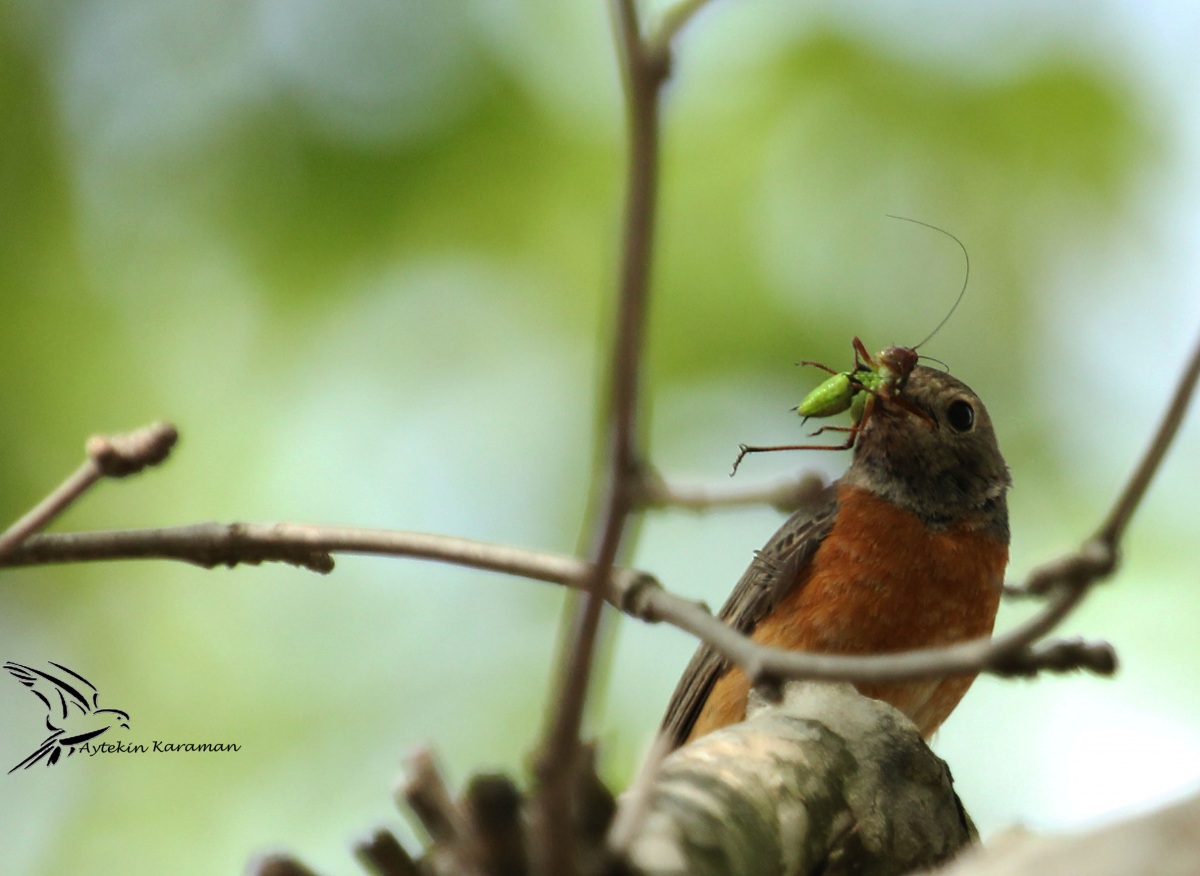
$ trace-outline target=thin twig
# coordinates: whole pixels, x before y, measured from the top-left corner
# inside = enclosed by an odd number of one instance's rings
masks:
[[[429,533],[285,523],[201,523],[168,528],[45,534],[34,536],[7,558],[0,560],[0,567],[124,559],[163,559],[181,561],[207,568],[282,561],[323,573],[333,570],[333,553],[419,558],[539,580],[581,589],[592,575],[592,565],[575,557]],[[612,576],[614,592],[621,593],[643,577],[643,573],[619,570]]]
[[[666,55],[670,50],[671,43],[684,26],[707,4],[710,0],[681,0],[664,12],[658,25],[647,40],[648,49],[654,53]]]
[[[126,433],[112,436],[95,435],[86,442],[86,452],[99,468],[104,477],[119,478],[138,473],[145,468],[157,465],[164,461],[178,440],[178,432],[171,423],[159,422]]]
[[[456,847],[468,834],[467,822],[464,814],[452,798],[441,772],[431,752],[423,749],[414,753],[407,761],[405,775],[395,794],[398,804],[403,811],[405,805],[416,817],[433,845],[457,851]]]
[[[945,647],[870,656],[853,656],[790,651],[760,645],[716,619],[707,608],[653,586],[642,586],[632,596],[628,612],[649,621],[663,621],[691,633],[735,663],[757,683],[794,679],[865,682],[905,681],[984,672],[1000,675],[1027,675],[1042,669],[1060,671],[1083,668],[1099,672],[1115,670],[1115,656],[1107,643],[1073,643],[1069,650],[1059,645],[1034,654],[1022,650],[1045,635],[1063,617],[1068,606],[1061,600],[1052,602],[1034,618],[1009,633],[993,639],[980,639]]]
[[[33,536],[0,563],[0,567],[108,560],[159,559],[181,561],[206,568],[279,561],[326,573],[333,568],[333,553],[415,558],[444,562],[582,589],[593,579],[595,566],[575,557],[435,534],[286,523],[202,523],[169,528],[45,534]],[[792,652],[763,648],[714,617],[707,607],[668,591],[648,572],[619,568],[609,578],[604,598],[622,613],[646,622],[665,622],[696,636],[741,666],[785,678],[811,678],[861,681],[914,679],[944,673],[981,671],[1004,663],[984,647],[992,642],[1007,662],[1021,641],[1032,641],[1047,632],[1070,606],[1056,599],[1031,620],[1020,641],[977,640],[968,654],[958,651],[966,645],[874,657],[848,657]],[[1061,580],[1066,576],[1103,568],[1103,556],[1081,564],[1077,554],[1034,570],[1029,581]],[[1103,657],[1098,653],[1086,655],[1089,666]]]
[[[490,876],[506,876],[510,874],[524,874],[528,872],[528,858],[522,816],[522,796],[513,781],[505,774],[481,774],[472,778],[463,796],[462,806],[468,817],[471,829],[470,846],[472,863],[480,873]]]
[[[649,808],[662,763],[675,747],[669,736],[659,733],[655,738],[632,784],[623,794],[621,802],[608,834],[608,849],[619,859],[624,859],[642,827]]]
[[[666,481],[654,472],[649,472],[643,479],[641,501],[650,508],[677,507],[696,512],[702,512],[717,508],[725,508],[768,505],[788,514],[809,504],[820,495],[826,485],[819,476],[810,473],[780,481],[774,484],[745,489],[711,489],[683,486]]]
[[[1003,635],[948,647],[868,657],[856,657],[790,652],[762,647],[723,624],[705,606],[669,592],[649,573],[617,568],[608,580],[604,597],[622,612],[648,622],[666,622],[694,635],[756,676],[854,681],[898,681],[983,671],[1001,674],[1023,674],[1039,669],[1059,670],[1081,668],[1103,673],[1111,670],[1116,661],[1107,643],[1049,642],[1034,647],[1072,611],[1092,583],[1112,573],[1127,520],[1180,424],[1200,372],[1199,345],[1132,480],[1094,537],[1076,552],[1034,568],[1023,584],[1007,588],[1012,594],[1049,593],[1052,597],[1035,616]],[[550,582],[578,589],[594,579],[595,566],[574,557],[425,533],[287,524],[206,524],[157,529],[34,535],[0,561],[0,567],[99,560],[158,558],[183,561],[207,567],[282,560],[323,572],[331,569],[333,552],[424,558]]]
[[[534,818],[540,829],[539,866],[545,872],[568,876],[577,870],[572,820],[571,794],[580,756],[579,732],[590,680],[602,610],[604,585],[617,561],[626,524],[640,486],[641,462],[635,443],[641,364],[657,187],[658,145],[658,94],[668,68],[646,54],[634,0],[613,0],[614,27],[628,115],[629,161],[626,183],[621,265],[605,427],[608,442],[603,489],[592,491],[599,499],[590,516],[596,521],[592,552],[595,568],[593,580],[573,610],[575,614],[563,644],[556,695],[536,762],[537,782]]]
[[[1167,410],[1151,445],[1138,466],[1109,516],[1094,537],[1115,546],[1132,516],[1173,440],[1183,420],[1200,378],[1200,341],[1198,341],[1180,379]]]
[[[669,14],[656,42],[644,40],[634,0],[611,0],[628,120],[628,155],[621,263],[605,427],[608,442],[603,488],[592,492],[600,499],[590,516],[596,521],[593,540],[594,581],[575,608],[570,632],[566,635],[556,698],[537,762],[539,788],[535,800],[535,818],[542,831],[542,867],[546,872],[569,874],[576,870],[570,821],[570,793],[580,751],[579,734],[599,629],[605,584],[617,562],[628,520],[643,492],[643,461],[637,447],[637,417],[657,194],[660,94],[670,70],[670,41],[700,5],[687,0]]]
[[[1076,561],[1099,568],[1106,575],[1117,562],[1119,542],[1175,437],[1183,421],[1200,379],[1200,340],[1198,340],[1151,442],[1104,521],[1094,534],[1081,548],[1078,554],[1058,561],[1067,564],[1067,568],[1057,568],[1050,564],[1033,573],[1023,586],[1009,590],[1020,595],[1042,595],[1062,585],[1086,586],[1099,575],[1085,582],[1080,579],[1080,570],[1072,567]]]
[[[251,876],[316,876],[316,874],[302,862],[286,854],[270,854],[251,861],[247,867],[247,873]]]
[[[171,424],[156,423],[123,435],[111,436],[94,436],[86,442],[87,460],[54,491],[0,535],[0,559],[6,557],[34,533],[42,529],[63,512],[97,482],[105,477],[118,478],[139,472],[145,467],[155,465],[164,460],[177,439],[177,432]]]
[[[9,555],[31,535],[46,526],[92,486],[103,478],[103,473],[90,457],[57,488],[37,505],[8,528],[0,537],[0,561]]]
[[[355,844],[352,853],[363,867],[375,876],[421,876],[421,871],[411,857],[392,833],[385,829],[378,829],[367,838]]]

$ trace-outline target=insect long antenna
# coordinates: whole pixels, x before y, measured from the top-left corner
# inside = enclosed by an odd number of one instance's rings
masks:
[[[970,268],[970,262],[968,250],[960,239],[952,233],[937,226],[912,218],[888,213],[887,217],[916,224],[939,232],[955,241],[963,252],[965,263],[965,271],[963,283],[957,298],[949,311],[931,332],[921,341],[910,348],[915,350],[927,342],[943,327],[953,314],[959,305],[965,294],[969,280]]]

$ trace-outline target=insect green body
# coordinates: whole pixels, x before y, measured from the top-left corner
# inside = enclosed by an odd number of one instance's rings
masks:
[[[854,338],[855,366],[851,371],[836,372],[808,394],[795,409],[804,419],[834,416],[850,409],[855,425],[861,420],[868,395],[892,399],[899,395],[917,360],[915,349],[900,347],[888,347],[872,359],[859,338]],[[823,369],[829,371],[827,367],[814,362],[803,362]]]
[[[800,403],[796,409],[803,418],[835,416],[850,408],[859,391],[852,379],[854,372],[840,372],[830,377],[809,393]]]

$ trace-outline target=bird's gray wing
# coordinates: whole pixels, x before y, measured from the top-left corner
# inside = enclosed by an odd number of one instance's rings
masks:
[[[5,663],[3,668],[16,678],[46,705],[51,715],[61,720],[66,718],[71,707],[78,708],[81,713],[89,713],[94,709],[96,689],[86,679],[64,666],[50,661],[50,665],[61,670],[61,674],[53,674],[25,665],[10,661]]]
[[[837,510],[836,485],[830,485],[815,502],[790,516],[753,559],[720,612],[718,617],[738,632],[749,635],[758,623],[796,584],[802,571],[831,527]],[[687,739],[715,683],[729,668],[729,661],[707,645],[700,645],[675,689],[660,729],[671,741],[673,748],[682,745]]]

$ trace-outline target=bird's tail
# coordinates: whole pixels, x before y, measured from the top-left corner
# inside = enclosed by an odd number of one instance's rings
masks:
[[[57,743],[60,733],[56,733],[46,739],[32,754],[9,770],[9,774],[23,768],[27,769],[48,756],[46,766],[56,763],[62,753]]]

